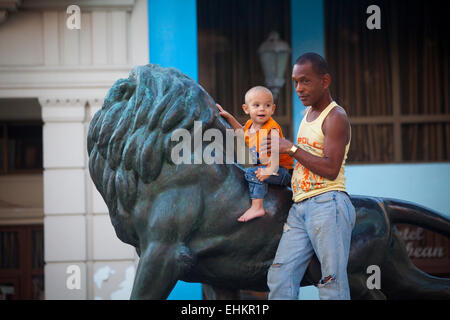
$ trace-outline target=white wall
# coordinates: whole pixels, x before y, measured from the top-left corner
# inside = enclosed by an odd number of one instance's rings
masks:
[[[0,98],[37,98],[41,107],[41,116],[44,123],[43,132],[44,157],[43,190],[44,235],[45,255],[45,299],[127,299],[131,291],[137,258],[134,248],[121,242],[116,236],[110,221],[106,205],[94,187],[88,172],[86,145],[86,138],[90,120],[100,107],[107,91],[117,79],[126,77],[133,66],[148,63],[148,29],[146,0],[118,0],[77,1],[81,8],[81,30],[69,30],[66,26],[66,8],[72,1],[24,0],[16,13],[12,12],[0,26]],[[69,289],[66,284],[68,277],[67,268],[73,265],[78,266],[81,273],[81,288]],[[0,114],[7,115],[16,111],[2,109]],[[0,108],[14,108],[1,103]]]
[[[438,211],[450,217],[450,163],[426,163],[404,164],[385,164],[363,165],[346,165],[347,190],[350,194],[354,194],[395,198],[414,202]]]
[[[0,26],[0,98],[48,97],[65,99],[74,97],[102,99],[108,89],[116,79],[127,75],[133,66],[148,63],[148,43],[147,0],[125,1],[101,0],[93,2],[79,1],[81,9],[81,27],[78,31],[68,29],[65,22],[68,17],[65,4],[71,1],[57,1],[34,0],[26,2],[21,6],[28,10],[10,13],[8,17]],[[129,5],[120,5],[121,2]]]

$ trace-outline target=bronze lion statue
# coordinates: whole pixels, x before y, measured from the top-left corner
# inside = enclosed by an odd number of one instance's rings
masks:
[[[171,140],[171,134],[178,129],[194,130],[194,121],[201,121],[203,130],[214,128],[225,134],[230,127],[219,115],[214,101],[199,84],[176,69],[150,65],[134,67],[127,79],[120,79],[110,89],[101,108],[91,120],[88,135],[89,170],[96,187],[106,202],[112,223],[119,239],[135,247],[140,257],[131,299],[166,299],[178,280],[203,283],[220,292],[230,292],[241,289],[267,291],[266,276],[275,254],[292,201],[290,188],[271,186],[264,202],[267,215],[246,223],[236,221],[250,206],[248,187],[240,164],[173,164],[171,152],[177,142]],[[418,225],[448,236],[450,232],[450,220],[443,215],[415,204],[398,200],[360,196],[350,196],[357,211],[356,225],[353,229],[348,271],[352,299],[450,299],[450,280],[431,276],[417,269],[410,261],[401,238],[395,230],[394,223],[406,223]],[[314,256],[301,285],[316,284],[321,277],[320,263]],[[372,265],[379,265],[381,273],[381,289],[368,289],[366,282],[368,277],[367,268]],[[203,141],[200,146],[203,150],[208,143]]]

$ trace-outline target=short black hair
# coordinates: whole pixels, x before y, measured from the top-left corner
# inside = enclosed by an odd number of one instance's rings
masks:
[[[318,74],[321,75],[329,74],[328,64],[327,63],[325,59],[320,55],[316,53],[312,52],[310,52],[303,54],[297,58],[295,64],[300,65],[304,64],[308,62],[311,62],[313,70]]]

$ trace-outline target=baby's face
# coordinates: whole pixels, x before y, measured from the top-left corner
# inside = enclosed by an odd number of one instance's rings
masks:
[[[265,91],[261,90],[260,91],[256,91],[250,94],[247,100],[245,105],[243,107],[245,113],[250,115],[250,117],[254,123],[258,125],[262,125],[270,119],[274,112],[276,107],[273,102],[273,98],[271,94]]]

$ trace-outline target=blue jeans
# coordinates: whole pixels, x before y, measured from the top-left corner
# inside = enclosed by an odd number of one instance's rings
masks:
[[[266,194],[267,194],[268,190],[268,184],[274,184],[284,186],[290,186],[291,182],[291,176],[288,170],[283,167],[279,167],[278,171],[278,175],[271,175],[269,178],[262,182],[257,179],[255,172],[260,168],[267,168],[264,166],[260,166],[256,167],[252,167],[245,170],[245,179],[249,182],[250,198],[253,199],[263,199]]]
[[[279,299],[290,300],[298,299],[299,286],[311,259],[315,252],[321,264],[322,278],[318,285],[320,299],[350,300],[350,293],[347,272],[347,266],[352,230],[354,226],[356,216],[355,209],[346,193],[337,191],[330,191],[305,200],[301,202],[292,204],[274,260],[268,272],[269,299]]]

